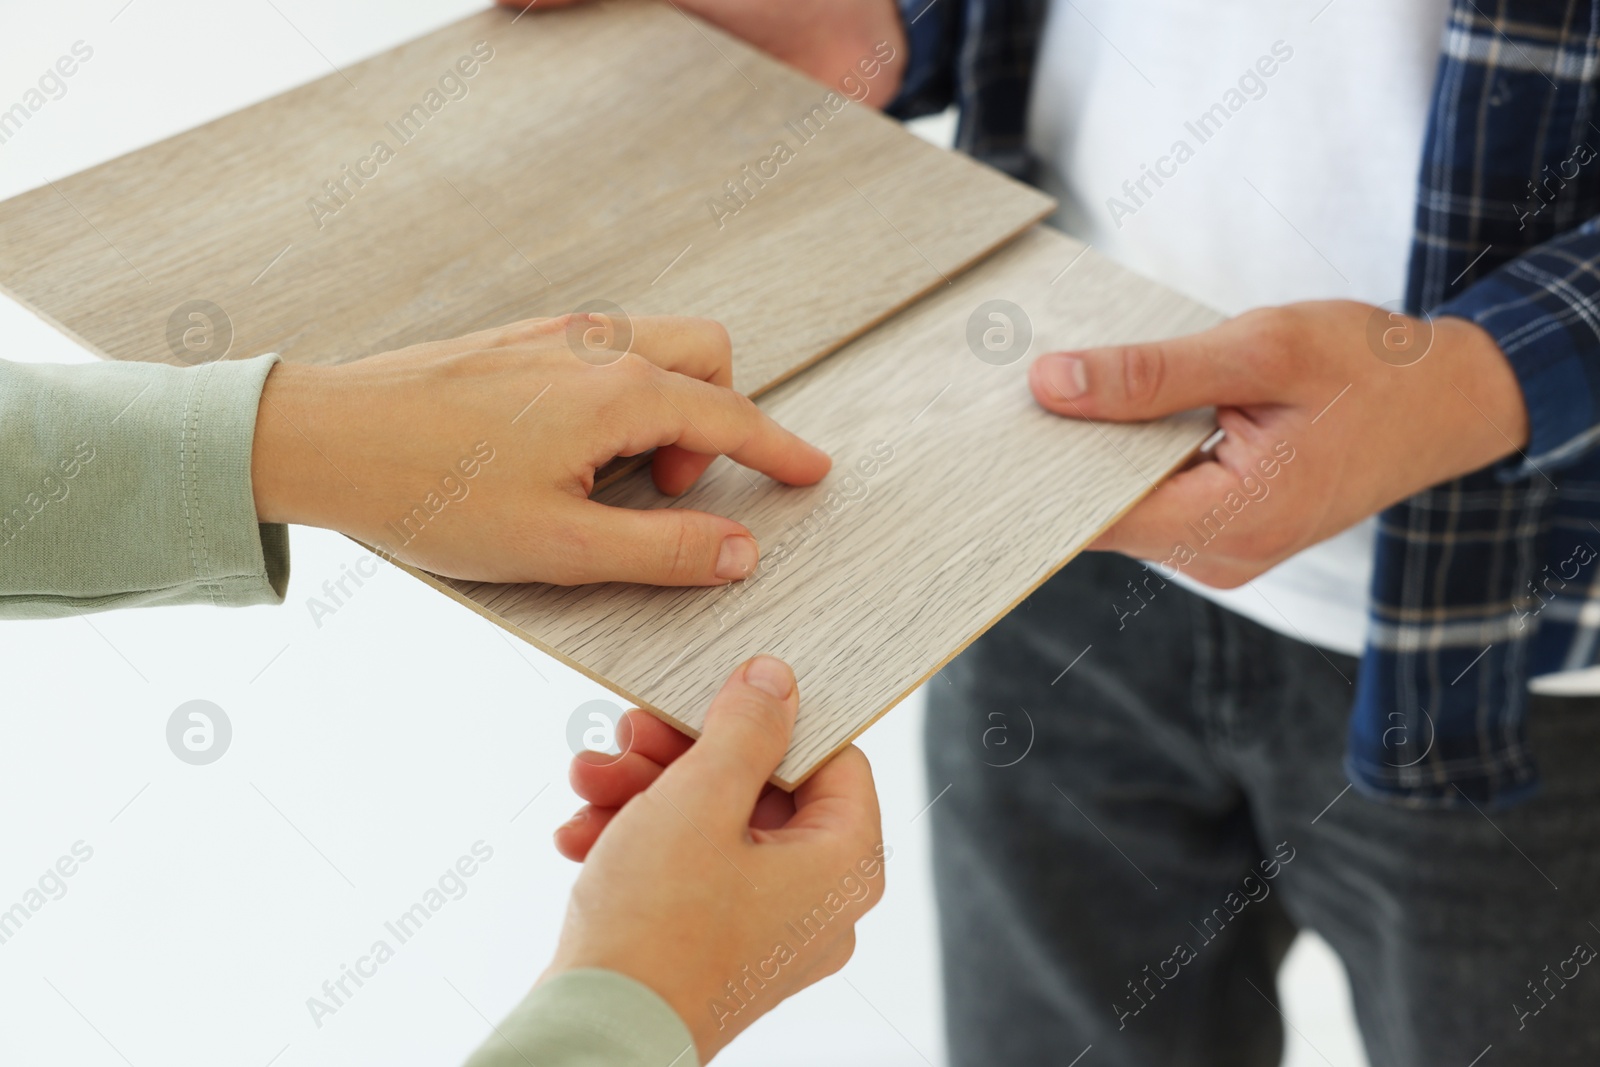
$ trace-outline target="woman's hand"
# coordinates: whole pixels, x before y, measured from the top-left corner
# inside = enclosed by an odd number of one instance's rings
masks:
[[[411,565],[466,580],[571,584],[616,580],[663,585],[718,585],[744,578],[755,569],[760,551],[748,530],[732,519],[683,509],[633,510],[603,506],[588,499],[598,467],[657,447],[652,467],[657,487],[669,494],[683,493],[719,453],[788,484],[812,485],[830,469],[830,457],[781,428],[731,387],[731,346],[725,329],[710,320],[674,317],[639,318],[623,324],[596,315],[534,320],[326,368],[279,364],[266,379],[251,460],[259,520],[337,529]]]
[[[619,734],[623,757],[583,755],[573,765],[573,785],[591,803],[556,833],[562,854],[587,861],[575,887],[554,962],[543,978],[582,968],[605,968],[630,976],[658,992],[687,1023],[703,1063],[778,1002],[840,969],[854,952],[854,925],[882,896],[886,855],[871,770],[860,750],[849,746],[790,795],[766,785],[788,744],[799,698],[793,673],[782,661],[761,655],[736,669],[708,711],[703,735],[695,743],[642,712],[631,712]]]

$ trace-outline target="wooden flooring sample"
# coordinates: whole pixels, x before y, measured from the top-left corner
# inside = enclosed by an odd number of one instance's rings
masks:
[[[736,387],[755,394],[833,350],[1028,227],[1050,209],[1049,198],[969,159],[925,144],[892,121],[665,4],[611,0],[552,12],[486,11],[327,77],[201,127],[0,204],[0,288],[100,354],[118,359],[190,362],[275,351],[294,362],[328,363],[605,301],[629,314],[705,314],[727,324],[737,344]]]
[[[1114,267],[1052,231],[1034,229],[983,261],[1049,210],[1049,199],[963,157],[943,151],[668,6],[637,0],[608,1],[546,13],[489,11],[201,128],[0,204],[0,288],[108,358],[192,362],[278,351],[289,361],[327,363],[604,300],[630,314],[695,313],[723,320],[735,338],[735,381],[784,423],[832,452],[837,468],[822,487],[787,489],[721,460],[689,495],[668,502],[639,474],[598,491],[602,500],[636,507],[703,507],[744,521],[763,543],[764,565],[750,581],[720,590],[479,585],[422,577],[633,701],[693,731],[730,667],[758,651],[784,656],[798,669],[804,702],[794,743],[776,778],[794,785],[1002,615],[1194,450],[1211,426],[1205,415],[1140,426],[1086,425],[1048,415],[1030,401],[1024,355],[1001,366],[978,358],[968,340],[996,327],[985,301],[1019,304],[1032,324],[1031,354],[1056,346],[1161,337],[1210,325],[1213,313]]]
[[[718,512],[747,524],[763,546],[763,566],[745,583],[714,589],[661,589],[613,584],[572,589],[455,582],[419,575],[520,636],[633,701],[693,731],[732,666],[757,653],[777,654],[795,666],[803,695],[797,733],[775,780],[792,787],[907,694],[1038,586],[1198,447],[1214,426],[1209,411],[1141,425],[1092,424],[1059,418],[1034,405],[1025,378],[1031,356],[1055,348],[1162,338],[1212,326],[1220,316],[1109,263],[1058,233],[1040,227],[940,290],[761,399],[763,409],[834,456],[835,469],[820,486],[790,489],[720,459],[696,487],[676,502],[660,496],[642,471],[596,494],[607,503],[644,508],[682,506]],[[979,360],[968,340],[972,327],[1004,329],[984,304],[1001,299],[1021,308],[1032,327],[1031,346],[1004,366]],[[1111,605],[1089,603],[1085,612],[1110,612]]]

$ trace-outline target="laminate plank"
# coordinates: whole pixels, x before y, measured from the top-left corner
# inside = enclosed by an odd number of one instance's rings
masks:
[[[759,401],[764,410],[833,454],[836,467],[821,486],[788,488],[720,459],[693,490],[674,501],[660,496],[642,471],[596,494],[605,502],[639,508],[690,507],[738,517],[763,545],[763,566],[746,582],[719,589],[659,589],[617,584],[577,588],[469,583],[418,576],[635,703],[693,733],[731,666],[756,653],[776,654],[795,666],[803,700],[792,746],[773,780],[792,788],[1000,618],[1196,450],[1215,425],[1207,411],[1139,425],[1094,424],[1059,418],[1035,406],[1026,386],[1027,357],[1000,367],[978,359],[967,341],[969,321],[982,303],[1001,298],[1021,307],[1033,327],[1029,356],[1050,349],[1168,337],[1214,325],[1219,315],[1112,264],[1057,232],[1041,227]],[[1083,611],[1111,611],[1109,604],[1084,604]]]
[[[690,494],[669,502],[637,475],[600,490],[601,500],[638,507],[693,506],[739,517],[763,541],[764,568],[744,584],[719,590],[479,585],[418,576],[628,698],[692,732],[731,664],[759,651],[782,655],[797,667],[805,699],[793,746],[774,779],[792,787],[1019,601],[1194,450],[1212,424],[1201,414],[1140,426],[1086,425],[1039,411],[1025,391],[1026,359],[1000,367],[978,360],[967,343],[968,321],[983,300],[1006,299],[1024,308],[1043,348],[1174,335],[1216,322],[1215,314],[1116,268],[1052,231],[1036,229],[979,263],[1049,210],[1048,199],[970,161],[924,144],[858,104],[826,111],[826,90],[671,8],[635,0],[611,1],[522,19],[491,10],[217,122],[0,204],[0,287],[105,357],[185,362],[273,350],[294,361],[327,363],[606,299],[631,314],[690,313],[720,318],[735,337],[735,382],[787,425],[830,450],[839,464],[824,486],[791,490],[720,460]],[[307,204],[465,56],[481,57],[465,94],[445,102],[362,184],[318,220]],[[174,312],[202,300],[226,313],[226,353],[172,345]],[[707,206],[788,132],[792,156],[727,214]],[[823,104],[814,137],[790,128]]]
[[[948,279],[1047,213],[1050,199],[966,158],[924,144],[895,123],[662,3],[612,1],[523,17],[492,9],[215,122],[0,203],[0,288],[104,357],[189,362],[275,351],[291,362],[328,363],[605,301],[629,314],[694,314],[722,320],[735,338],[735,386],[752,395],[784,379]],[[222,310],[203,321],[186,318],[198,300]]]

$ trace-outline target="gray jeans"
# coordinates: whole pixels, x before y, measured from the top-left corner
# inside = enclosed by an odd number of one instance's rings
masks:
[[[1116,556],[1088,553],[1051,581],[931,681],[926,741],[931,793],[950,787],[930,808],[943,947],[950,1056],[955,1065],[1067,1065],[1092,1044],[1080,1067],[1279,1064],[1284,1035],[1273,978],[1297,929],[1314,929],[1334,947],[1349,971],[1357,1016],[1373,1067],[1600,1064],[1600,960],[1589,966],[1600,931],[1600,698],[1535,699],[1531,728],[1545,788],[1532,802],[1506,812],[1412,810],[1369,800],[1347,787],[1340,765],[1356,662],[1265,630]],[[1119,620],[1131,604],[1128,581],[1140,584],[1144,608]]]

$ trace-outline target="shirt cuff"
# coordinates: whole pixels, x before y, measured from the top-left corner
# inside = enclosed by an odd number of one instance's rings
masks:
[[[287,583],[289,556],[286,528],[257,522],[251,477],[251,458],[261,390],[277,355],[183,369],[158,364],[6,365],[0,368],[0,444],[8,455],[30,456],[31,462],[7,466],[4,481],[22,503],[0,517],[0,550],[7,558],[0,584],[0,613],[15,617],[48,617],[112,608],[187,603],[233,606],[282,602]]]
[[[468,1062],[466,1067],[524,1067],[529,1063],[544,1067],[700,1067],[697,1051],[685,1023],[661,997],[639,981],[609,970],[587,969],[569,972],[537,985]]]
[[[955,101],[954,65],[951,47],[955,30],[955,5],[949,2],[933,3],[928,0],[899,0],[898,6],[908,53],[898,94],[884,109],[893,117],[906,120],[940,112]]]
[[[1508,359],[1522,392],[1529,418],[1530,440],[1524,452],[1500,463],[1494,470],[1502,481],[1522,480],[1573,462],[1592,451],[1600,437],[1600,413],[1597,409],[1600,380],[1594,380],[1596,330],[1592,297],[1582,286],[1588,280],[1567,256],[1553,250],[1536,250],[1504,266],[1434,311],[1434,315],[1469,319],[1490,334]]]

